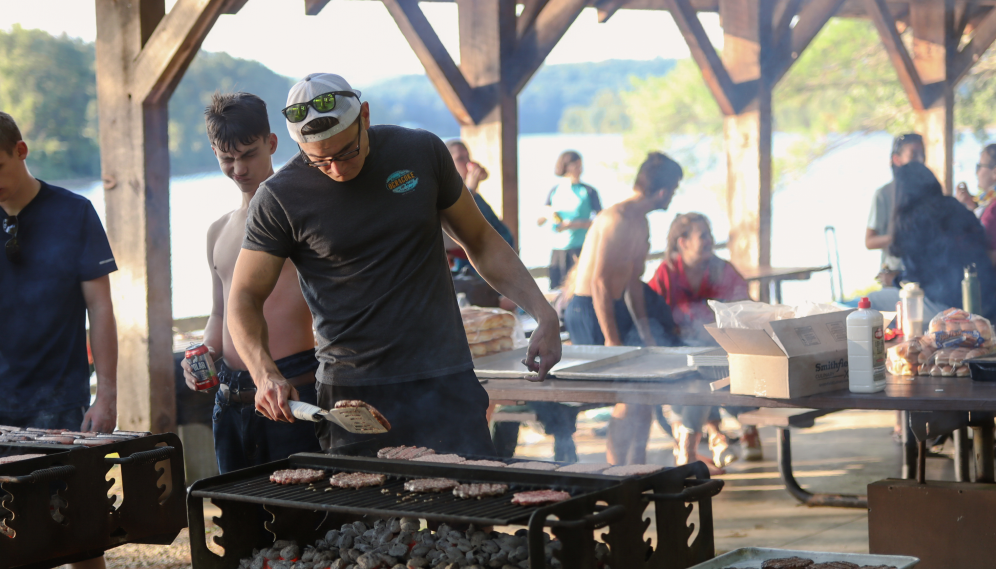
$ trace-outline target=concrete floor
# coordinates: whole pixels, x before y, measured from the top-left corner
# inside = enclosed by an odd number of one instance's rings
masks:
[[[761,428],[764,461],[756,462],[735,462],[719,477],[727,481],[724,491],[713,500],[716,554],[748,546],[859,553],[868,553],[867,510],[803,506],[785,491],[777,471],[774,428]],[[792,431],[793,464],[796,478],[803,487],[815,492],[865,494],[867,484],[885,478],[899,478],[901,461],[900,448],[891,438],[896,413],[879,411],[842,411],[817,420],[815,428]],[[595,436],[594,430],[605,423],[580,418],[576,437],[581,462],[604,462],[604,438]],[[553,459],[552,439],[530,424],[521,431],[517,456]],[[654,424],[648,454],[648,462],[673,466],[673,440]],[[953,462],[945,458],[928,459],[928,478],[953,480]],[[652,524],[646,536],[651,539],[655,530]],[[703,444],[700,453],[708,453]]]

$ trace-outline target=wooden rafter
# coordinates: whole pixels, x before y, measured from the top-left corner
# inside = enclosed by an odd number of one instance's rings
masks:
[[[698,65],[708,86],[724,115],[737,115],[745,104],[739,95],[738,85],[734,83],[720,57],[712,45],[693,7],[688,0],[666,0],[671,14],[689,48],[692,57]]]
[[[605,23],[621,8],[626,4],[626,0],[598,0],[594,3],[597,10],[597,18],[599,23]]]
[[[249,0],[229,0],[228,4],[227,4],[222,13],[229,15],[234,15],[238,13],[244,6]]]
[[[955,28],[954,37],[960,39],[963,35],[977,8],[975,0],[968,0],[970,1],[958,2],[954,6],[955,12],[954,16]]]
[[[588,3],[588,0],[548,0],[541,11],[537,15],[534,23],[519,40],[511,61],[513,65],[509,81],[510,92],[519,93],[542,64],[545,59]]]
[[[159,22],[134,64],[134,81],[131,93],[133,97],[151,105],[167,101],[198,50],[204,38],[229,3],[224,0],[178,0],[174,6]]]
[[[828,22],[838,11],[846,0],[814,0],[805,5],[797,15],[797,22],[781,39],[773,51],[773,56],[767,67],[765,74],[769,88],[773,88],[784,76],[790,68]]]
[[[895,20],[885,0],[865,0],[866,10],[877,30],[896,71],[900,81],[914,109],[919,111],[928,108],[931,102],[925,99],[925,90],[919,74],[910,55],[902,41],[896,26]]]
[[[974,28],[972,38],[953,59],[951,74],[949,80],[954,85],[967,75],[971,68],[981,57],[996,39],[996,8],[992,8]]]
[[[463,124],[474,124],[488,111],[493,107],[494,101],[490,106],[482,102],[448,52],[415,0],[382,0],[425,69],[428,76],[442,97],[446,105],[458,121]]]
[[[314,16],[319,14],[329,2],[331,0],[305,0],[305,11],[306,15]]]
[[[790,37],[792,20],[797,16],[803,0],[781,0],[776,6],[773,20],[774,24],[772,30],[773,36],[771,44],[778,50],[780,46],[787,45],[787,39]]]
[[[522,37],[534,24],[539,14],[550,0],[523,0],[523,9],[517,18],[516,25],[517,33],[517,37]]]

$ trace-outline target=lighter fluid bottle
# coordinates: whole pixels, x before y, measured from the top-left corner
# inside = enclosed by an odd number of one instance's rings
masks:
[[[884,334],[884,326],[882,314],[870,308],[870,300],[866,297],[859,302],[859,309],[849,315],[846,320],[847,330],[849,381],[849,391],[857,393],[872,393],[884,390],[886,385]]]

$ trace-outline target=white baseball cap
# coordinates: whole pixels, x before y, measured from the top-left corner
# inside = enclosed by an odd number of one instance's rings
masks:
[[[287,127],[291,138],[298,143],[315,142],[327,139],[341,132],[351,125],[359,115],[361,104],[359,98],[361,94],[360,90],[353,89],[345,79],[338,75],[327,73],[314,73],[307,76],[292,87],[288,95],[286,106],[302,103],[307,103],[323,94],[335,91],[346,91],[355,93],[356,97],[346,96],[337,96],[334,109],[325,113],[320,112],[312,106],[308,106],[308,113],[304,120],[294,123],[287,121]],[[321,116],[329,116],[337,118],[340,123],[329,130],[315,134],[303,135],[301,130],[307,123]]]

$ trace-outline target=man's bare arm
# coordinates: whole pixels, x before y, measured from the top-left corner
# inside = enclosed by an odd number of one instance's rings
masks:
[[[80,430],[85,431],[112,432],[117,422],[116,380],[118,345],[116,323],[110,291],[110,278],[106,276],[81,283],[82,291],[85,300],[90,329],[91,350],[97,377],[97,392],[95,402],[85,415]]]
[[[874,230],[870,228],[866,228],[865,244],[867,249],[872,250],[884,249],[891,245],[892,240],[891,235],[880,235]]]
[[[263,311],[264,303],[272,292],[279,278],[285,259],[263,252],[242,249],[236,262],[229,298],[228,324],[235,348],[249,371],[257,388],[255,401],[256,407],[263,415],[272,420],[295,422],[287,401],[299,399],[297,392],[280,373],[269,351],[268,330]]]
[[[526,359],[528,367],[533,371],[538,371],[540,380],[561,358],[560,326],[556,312],[542,294],[535,282],[516,254],[484,218],[469,191],[465,188],[455,204],[440,213],[443,227],[465,249],[472,264],[478,272],[494,289],[520,306],[535,318],[539,325],[531,337]],[[538,365],[534,362],[537,356],[541,359]]]
[[[656,342],[652,334],[649,323],[646,307],[645,291],[641,277],[642,267],[634,266],[633,273],[624,295],[627,307],[643,342],[647,346],[656,346]]]

